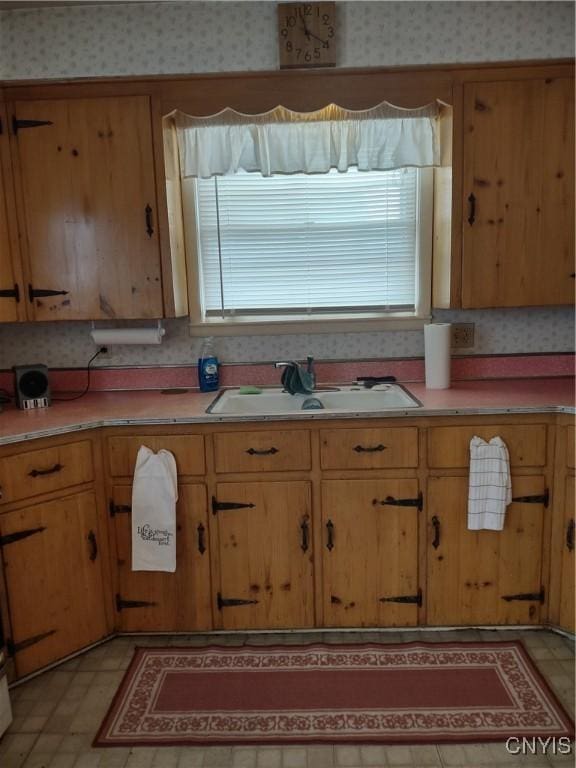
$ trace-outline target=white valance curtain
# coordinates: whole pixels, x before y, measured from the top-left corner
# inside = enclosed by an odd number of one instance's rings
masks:
[[[307,113],[294,112],[281,106],[260,115],[246,115],[228,108],[210,117],[192,117],[177,111],[173,115],[178,131],[182,176],[201,178],[233,174],[238,171],[259,172],[263,175],[303,173],[326,173],[333,167],[343,172],[353,165],[362,171],[385,170],[407,167],[429,167],[440,165],[438,122],[439,105],[435,102],[419,109],[403,109],[384,102],[375,108],[362,111],[351,111],[332,104],[318,111]]]

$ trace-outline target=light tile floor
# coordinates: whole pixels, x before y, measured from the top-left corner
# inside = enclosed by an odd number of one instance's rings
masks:
[[[501,743],[467,745],[403,747],[395,746],[332,746],[169,748],[125,748],[92,749],[91,742],[130,661],[135,645],[204,645],[213,642],[232,645],[285,643],[298,644],[317,641],[334,642],[359,642],[374,641],[389,643],[416,640],[471,640],[522,639],[536,663],[568,710],[574,715],[574,646],[568,639],[547,631],[495,631],[466,630],[455,632],[359,632],[147,637],[118,637],[15,688],[11,691],[15,720],[0,743],[0,767],[5,768],[344,768],[403,766],[407,768],[469,768],[527,766],[538,768],[545,766],[574,766],[574,755],[509,756]]]

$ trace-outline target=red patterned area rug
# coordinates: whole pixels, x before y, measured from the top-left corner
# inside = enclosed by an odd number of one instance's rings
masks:
[[[573,723],[531,661],[520,641],[476,643],[411,643],[399,645],[335,645],[179,648],[138,648],[94,742],[94,746],[148,746],[206,744],[343,743],[420,744],[424,743],[502,741],[511,736],[572,736]]]

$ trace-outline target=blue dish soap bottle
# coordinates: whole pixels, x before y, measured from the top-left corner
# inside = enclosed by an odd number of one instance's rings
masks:
[[[219,387],[219,363],[215,352],[212,338],[206,338],[203,343],[198,361],[198,377],[200,390],[203,392],[217,391]]]

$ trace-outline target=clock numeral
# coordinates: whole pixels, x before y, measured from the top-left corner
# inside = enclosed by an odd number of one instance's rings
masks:
[[[327,14],[323,14],[322,17],[322,22],[324,26],[326,26],[330,24],[330,16]]]
[[[288,30],[285,28],[283,28],[280,33],[285,39],[288,35]]]
[[[301,54],[302,54],[302,49],[300,48],[296,48],[297,59],[299,59]]]
[[[306,16],[311,16],[312,14],[312,8],[311,4],[304,4],[298,8],[298,12],[301,17]]]
[[[310,51],[306,51],[304,56],[304,60],[307,62],[311,62],[312,60],[312,56]]]
[[[291,28],[295,27],[297,21],[295,16],[287,16],[285,21],[286,23],[286,27],[290,27]]]
[[[325,42],[323,42],[322,47],[325,49],[329,49],[330,47],[329,42],[327,41]]]
[[[314,57],[315,59],[319,59],[321,58],[321,54],[320,49],[316,47],[315,49],[314,47]]]
[[[292,42],[288,40],[286,43],[286,51],[288,52],[292,52],[293,48],[293,46]]]
[[[329,27],[328,31],[327,32],[329,38],[333,38],[334,36],[334,31],[333,27]]]

